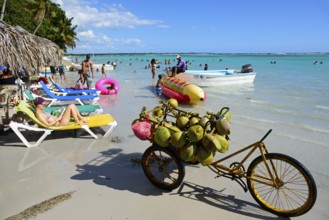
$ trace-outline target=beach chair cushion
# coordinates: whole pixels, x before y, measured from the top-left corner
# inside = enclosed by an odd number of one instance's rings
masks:
[[[102,92],[100,90],[94,89],[84,89],[84,88],[82,84],[79,79],[77,82],[74,89],[65,88],[61,86],[57,83],[50,77],[50,80],[58,91],[65,93],[67,93],[69,95],[75,95],[80,94],[88,95],[86,94],[94,95],[98,95]],[[78,87],[75,87],[77,86],[78,84]]]
[[[28,101],[33,101],[35,99],[35,95],[34,97],[33,94],[29,91],[26,89],[25,88],[23,92],[24,94],[24,98],[25,96]]]
[[[76,99],[83,100],[92,100],[97,99],[100,97],[96,94],[97,95],[80,95],[64,96],[60,96],[56,95],[50,91],[48,87],[41,81],[42,82],[39,82],[43,90],[46,94],[48,96],[51,98],[56,99],[61,101],[76,100]]]
[[[89,113],[93,113],[100,114],[103,110],[101,106],[96,104],[94,105],[78,105],[76,106],[78,110],[81,114]],[[45,107],[43,111],[51,113],[53,115],[57,115],[56,111],[57,113],[62,107],[66,107],[63,105],[61,106],[57,106]]]

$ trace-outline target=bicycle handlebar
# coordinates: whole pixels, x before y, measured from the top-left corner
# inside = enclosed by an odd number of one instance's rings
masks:
[[[270,129],[259,142],[263,142],[266,138],[272,131],[272,129]]]

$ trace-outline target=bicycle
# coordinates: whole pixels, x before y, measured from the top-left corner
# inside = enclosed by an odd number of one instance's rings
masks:
[[[260,140],[239,150],[211,163],[208,168],[218,175],[215,177],[225,177],[235,181],[243,188],[246,193],[249,190],[252,196],[258,204],[266,210],[279,216],[290,217],[302,215],[309,211],[315,203],[317,195],[317,189],[314,179],[309,171],[297,160],[289,156],[278,153],[269,153],[264,141],[271,132],[271,128]],[[180,186],[185,176],[185,169],[183,163],[176,150],[171,146],[163,148],[154,143],[143,153],[142,160],[142,167],[145,174],[151,183],[160,188],[166,190],[173,190]],[[163,102],[162,109],[164,113],[163,121],[166,121],[166,117],[171,115],[175,117],[183,112],[186,113]],[[229,166],[223,164],[223,162],[244,152],[247,154],[240,161],[231,163]],[[226,107],[216,114],[208,113],[212,122],[226,114],[230,110]],[[246,171],[244,166],[245,162],[255,153],[258,148],[260,155],[253,159]],[[148,113],[144,107],[140,115],[140,120],[145,119]],[[148,119],[154,126],[160,120]],[[247,184],[241,179],[246,178]],[[194,117],[199,114],[191,114]]]

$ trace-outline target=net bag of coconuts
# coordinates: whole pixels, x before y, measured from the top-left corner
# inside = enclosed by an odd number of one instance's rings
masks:
[[[178,102],[174,99],[170,99],[166,102],[160,100],[161,106],[157,106],[150,111],[146,111],[146,107],[143,107],[139,118],[134,120],[132,124],[132,130],[137,137],[142,140],[148,140],[162,147],[172,148],[183,161],[188,162],[199,162],[203,165],[206,166],[211,164],[217,152],[224,153],[229,149],[228,135],[230,134],[230,121],[231,117],[228,106],[223,108],[217,113],[207,112],[205,116],[201,116],[197,113],[189,112],[178,109]]]

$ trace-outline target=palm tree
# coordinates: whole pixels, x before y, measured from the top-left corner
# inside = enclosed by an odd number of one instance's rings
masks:
[[[35,0],[29,7],[30,10],[32,10],[34,17],[38,22],[38,24],[33,33],[33,34],[37,34],[36,33],[41,26],[43,22],[46,15],[50,14],[51,17],[55,16],[55,8],[58,6],[49,0]]]
[[[7,0],[4,0],[3,5],[1,12],[0,21],[3,21],[4,14]]]
[[[54,40],[61,48],[65,48],[65,52],[66,50],[66,46],[70,47],[72,49],[76,47],[75,40],[77,40],[75,29],[77,28],[77,25],[76,25],[72,27],[72,22],[73,18],[68,19],[65,14],[65,12],[60,9],[57,12],[56,21],[55,26],[57,27],[56,30],[56,37],[55,35],[56,40]]]
[[[67,46],[68,47],[72,48],[72,49],[76,47],[75,40],[79,40],[76,37],[77,34],[75,30],[78,26],[72,26],[72,22],[73,18],[68,19],[65,14],[65,13],[62,9],[58,8],[56,9],[55,10],[56,16],[54,17],[44,19],[44,21],[42,27],[38,30],[38,35],[43,36],[50,40],[54,42],[66,51]]]

